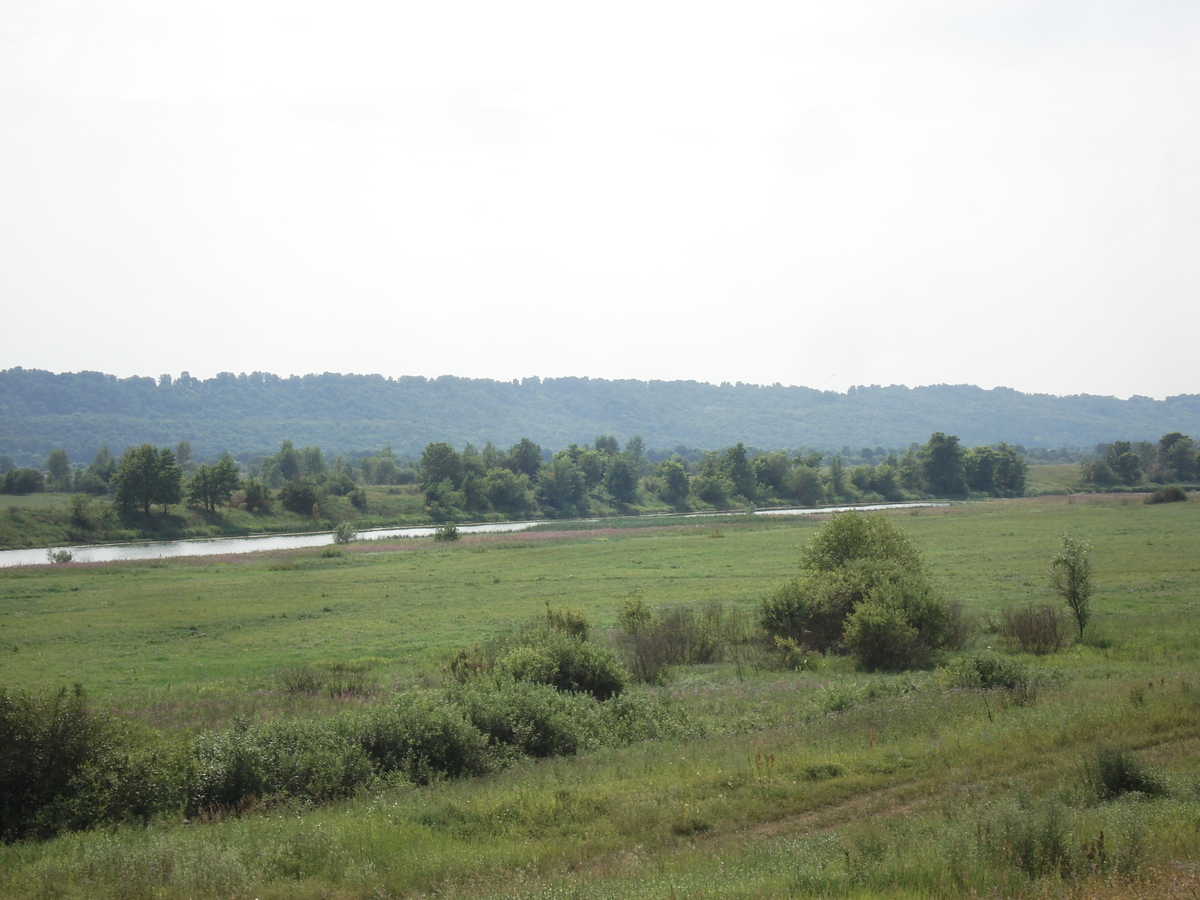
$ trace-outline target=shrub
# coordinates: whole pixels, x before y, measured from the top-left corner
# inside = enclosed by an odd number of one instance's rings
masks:
[[[919,552],[904,533],[881,514],[867,514],[851,511],[835,515],[819,530],[803,553],[803,568],[818,571],[833,571],[843,568],[852,562],[861,560],[886,561],[899,567],[916,571],[922,570],[924,565]]]
[[[370,713],[360,727],[359,741],[379,773],[401,772],[413,782],[424,784],[446,777],[482,774],[493,769],[495,761],[487,746],[487,737],[469,722],[462,711],[445,698],[418,692],[411,692],[399,696],[388,705]]]
[[[254,726],[243,720],[224,732],[205,732],[197,737],[193,746],[196,773],[190,794],[190,809],[192,813],[239,809],[256,802],[292,798],[319,802],[348,797],[371,773],[371,761],[364,749],[347,730],[345,718],[324,721],[297,720]]]
[[[733,647],[748,640],[749,629],[744,616],[719,604],[713,604],[701,610],[688,606],[674,606],[652,614],[641,600],[631,615],[622,614],[622,621],[629,627],[621,637],[620,644],[629,667],[636,680],[646,683],[662,683],[670,666],[685,664],[707,664],[725,659]]]
[[[453,542],[460,539],[460,535],[458,527],[452,523],[444,523],[437,526],[434,533],[434,540],[438,542]]]
[[[252,478],[243,482],[243,504],[246,511],[267,513],[270,509],[270,492],[268,487],[261,481]]]
[[[551,608],[547,606],[547,623],[549,627],[583,640],[587,638],[590,628],[590,622],[582,609],[571,607]]]
[[[803,554],[804,574],[779,586],[760,606],[760,621],[770,641],[780,638],[819,652],[841,650],[852,653],[866,669],[895,669],[927,664],[935,649],[965,644],[970,629],[959,608],[952,609],[932,588],[921,556],[902,531],[882,516],[848,512],[833,517],[815,536]]]
[[[935,651],[947,645],[950,635],[949,608],[921,573],[905,569],[892,569],[876,575],[877,582],[869,587],[866,599],[856,605],[846,621],[842,642],[844,648],[866,669],[902,669],[928,665]]]
[[[147,821],[152,817],[179,811],[184,801],[186,758],[174,749],[91,707],[81,686],[69,691],[64,688],[51,697],[33,697],[0,691],[0,838],[6,841],[49,837],[61,831],[129,821]]]
[[[1107,800],[1129,793],[1139,793],[1149,796],[1164,796],[1167,792],[1166,785],[1159,775],[1143,766],[1129,750],[1107,744],[1103,744],[1096,748],[1094,755],[1083,767],[1083,781],[1099,800]]]
[[[321,499],[321,495],[317,485],[310,477],[302,480],[289,481],[282,486],[279,493],[279,499],[284,508],[299,515],[314,516],[314,511],[318,506]]]
[[[525,634],[517,644],[495,660],[495,670],[498,674],[519,680],[552,685],[562,691],[589,693],[601,701],[621,693],[625,685],[626,673],[614,653],[610,650],[552,628],[544,628]]]
[[[1152,494],[1147,497],[1145,501],[1148,504],[1155,504],[1179,502],[1187,502],[1188,498],[1187,493],[1179,486],[1172,485],[1161,487]]]
[[[1000,633],[1010,644],[1023,652],[1044,655],[1055,652],[1066,646],[1068,639],[1068,625],[1065,614],[1060,610],[1048,605],[1036,606],[1031,604],[1024,607],[1009,607],[1003,610],[1001,616]]]
[[[651,625],[653,618],[653,612],[647,603],[640,597],[633,597],[624,601],[618,615],[618,621],[621,629],[627,635],[635,635]]]
[[[348,521],[343,521],[338,523],[333,532],[333,538],[335,543],[341,545],[347,544],[356,540],[357,536],[357,531],[352,523]]]
[[[858,605],[847,621],[843,641],[846,648],[857,660],[862,667],[868,670],[894,670],[908,668],[921,664],[926,656],[917,630],[908,620],[903,609],[898,604],[877,600],[867,600]]]
[[[563,693],[549,685],[501,678],[494,680],[480,680],[451,689],[451,698],[464,712],[466,719],[494,745],[506,747],[514,752],[539,758],[574,754],[596,738],[594,714],[595,700],[588,695]]]
[[[1028,668],[1018,660],[990,652],[984,652],[956,658],[943,672],[943,680],[948,687],[988,690],[1003,689],[1018,695],[1028,695],[1031,683]]]

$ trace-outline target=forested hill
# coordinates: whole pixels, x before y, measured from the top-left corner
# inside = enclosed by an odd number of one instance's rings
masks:
[[[274,451],[284,439],[338,453],[373,450],[388,444],[398,453],[416,454],[431,441],[509,446],[525,436],[549,449],[592,441],[596,435],[642,436],[647,447],[669,451],[678,446],[717,450],[741,442],[758,449],[906,447],[939,431],[957,435],[966,447],[1005,441],[1030,447],[1083,447],[1114,440],[1156,440],[1166,432],[1200,433],[1200,395],[1179,395],[1163,401],[1081,395],[1061,397],[963,385],[858,387],[843,393],[796,387],[570,378],[531,378],[510,382],[444,376],[437,378],[326,374],[283,378],[268,374],[222,374],[204,381],[189,376],[120,378],[95,372],[61,373],[15,368],[0,371],[0,451],[21,462],[42,462],[51,448],[65,448],[73,460],[86,460],[103,444],[118,454],[125,447],[147,442],[162,446],[187,439],[200,459],[227,449],[237,455]]]

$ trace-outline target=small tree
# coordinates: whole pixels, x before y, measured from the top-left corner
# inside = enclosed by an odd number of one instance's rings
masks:
[[[1048,576],[1051,586],[1065,601],[1076,621],[1081,639],[1091,614],[1090,599],[1093,592],[1090,555],[1093,548],[1090,543],[1075,541],[1064,533],[1062,551],[1053,558]]]

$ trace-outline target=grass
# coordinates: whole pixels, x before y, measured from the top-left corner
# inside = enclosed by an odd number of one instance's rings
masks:
[[[747,659],[679,669],[661,691],[690,721],[690,736],[522,764],[492,777],[421,786],[377,782],[343,805],[274,807],[182,827],[170,822],[0,847],[0,895],[18,897],[358,897],[424,895],[514,897],[719,897],[1192,896],[1200,886],[1193,863],[1200,854],[1200,632],[1196,617],[1200,579],[1200,505],[1143,505],[1139,498],[1090,496],[992,502],[896,514],[948,594],[962,601],[982,624],[977,651],[999,636],[988,628],[1008,604],[1052,601],[1044,574],[1064,532],[1095,544],[1095,620],[1085,642],[1045,657],[1020,657],[1039,687],[1033,700],[948,686],[939,671],[867,676],[840,658],[818,659],[813,669],[782,673]],[[259,719],[318,714],[373,702],[371,694],[287,691],[281,672],[358,673],[376,694],[437,680],[450,653],[561,606],[582,609],[601,633],[615,627],[621,603],[636,596],[654,606],[722,604],[751,612],[765,592],[796,570],[799,548],[821,523],[737,518],[712,523],[423,541],[348,545],[336,559],[312,550],[241,557],[0,571],[0,685],[42,691],[80,680],[100,703],[170,732],[225,727],[238,715]],[[1090,779],[1100,747],[1113,747],[1124,767],[1153,772],[1162,794],[1125,793],[1101,801]]]

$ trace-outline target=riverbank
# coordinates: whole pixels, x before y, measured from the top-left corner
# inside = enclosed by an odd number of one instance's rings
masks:
[[[44,565],[98,563],[196,556],[237,555],[258,552],[326,546],[336,542],[332,530],[316,532],[247,535],[239,537],[164,541],[146,541],[73,546],[0,550],[0,568]],[[601,527],[672,525],[692,520],[744,519],[746,515],[765,516],[827,515],[853,508],[867,511],[945,506],[950,504],[939,501],[920,501],[907,503],[807,508],[774,508],[737,511],[720,511],[564,520],[508,521],[455,525],[456,533],[463,535],[527,531],[539,528],[552,528],[558,531],[573,531]],[[437,535],[440,526],[429,524],[357,531],[354,539],[363,541],[428,538]]]

